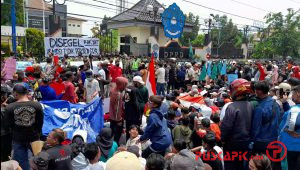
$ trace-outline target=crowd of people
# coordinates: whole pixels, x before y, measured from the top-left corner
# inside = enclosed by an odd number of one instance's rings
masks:
[[[300,78],[299,65],[291,60],[287,61],[233,61],[221,60],[179,63],[175,60],[155,61],[156,95],[150,96],[146,84],[149,73],[148,66],[149,59],[129,56],[106,59],[102,57],[95,68],[92,57],[83,57],[83,65],[77,67],[72,65],[68,56],[57,62],[50,53],[44,68],[39,64],[34,64],[23,70],[17,70],[12,80],[5,79],[5,71],[1,70],[1,169],[14,169],[85,170],[140,170],[144,169],[149,170],[243,170],[300,169]],[[87,143],[87,131],[81,130],[74,133],[72,139],[67,138],[67,132],[59,126],[46,136],[42,136],[42,131],[44,119],[43,107],[39,102],[55,100],[65,100],[71,103],[89,103],[98,98],[110,98],[109,107],[109,112],[103,115],[106,122],[93,143]],[[33,145],[43,140],[40,152],[35,153]],[[279,153],[270,151],[279,146],[283,148]],[[196,101],[182,99],[182,96],[200,99]],[[280,142],[284,145],[270,146],[272,141]],[[235,79],[231,80],[230,75],[236,75]],[[263,159],[250,159],[257,156]],[[283,158],[279,161],[273,160]],[[242,160],[241,155],[245,156]]]

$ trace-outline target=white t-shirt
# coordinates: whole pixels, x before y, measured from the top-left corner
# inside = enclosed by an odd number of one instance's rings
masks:
[[[99,83],[98,81],[94,79],[92,81],[88,81],[86,78],[84,85],[85,90],[86,88],[86,103],[88,103],[97,97],[99,96],[97,94],[93,99],[92,96],[95,92],[99,92],[100,90]]]
[[[191,66],[190,68],[186,70],[185,80],[192,80],[194,75],[194,70]]]
[[[103,79],[106,80],[106,75],[104,70],[102,69],[100,69],[99,72],[98,72]]]
[[[158,70],[157,68],[155,75],[156,73],[157,79],[157,83],[165,83],[165,69],[163,68],[159,68]]]

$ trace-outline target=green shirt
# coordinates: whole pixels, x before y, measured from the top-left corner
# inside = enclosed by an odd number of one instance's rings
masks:
[[[109,150],[108,158],[107,159],[102,155],[101,154],[100,161],[101,161],[105,163],[105,161],[106,163],[108,159],[109,159],[113,156],[116,151],[117,151],[118,147],[117,143],[114,141],[110,151]]]

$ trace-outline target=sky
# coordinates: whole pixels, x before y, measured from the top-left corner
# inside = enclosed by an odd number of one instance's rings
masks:
[[[270,12],[276,13],[279,12],[286,14],[288,8],[292,8],[295,10],[300,10],[300,0],[156,0],[163,4],[167,7],[175,2],[181,9],[185,14],[191,12],[195,15],[199,15],[200,19],[200,24],[204,24],[204,19],[208,19],[210,14],[216,14],[223,15],[223,13],[209,9],[204,8],[199,6],[185,1],[189,1],[197,4],[202,5],[219,10],[234,14],[256,20],[261,21],[265,21],[264,16]],[[104,15],[111,17],[116,16],[116,6],[110,5],[104,3],[116,4],[116,0],[67,0],[66,2],[68,13],[74,13],[82,15],[94,16],[95,18],[78,16],[73,16],[76,17],[81,18],[89,20],[83,24],[83,34],[85,35],[92,36],[92,32],[89,30],[95,25],[95,21],[96,22],[100,23]],[[255,21],[226,14],[228,17],[232,19],[234,23],[238,24],[238,27],[242,27],[245,25],[253,25]],[[140,0],[125,0],[128,2],[126,7],[129,8],[133,6],[133,5]],[[89,5],[88,4],[98,5],[98,7]],[[57,0],[58,2],[64,0]],[[84,4],[78,4],[80,3],[86,3]],[[204,28],[203,26],[199,28]]]

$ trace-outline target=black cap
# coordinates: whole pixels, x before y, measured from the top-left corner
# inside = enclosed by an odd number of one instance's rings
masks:
[[[18,94],[27,94],[28,93],[28,89],[26,88],[24,84],[20,83],[17,84],[16,83],[13,89],[13,92],[16,92]]]

